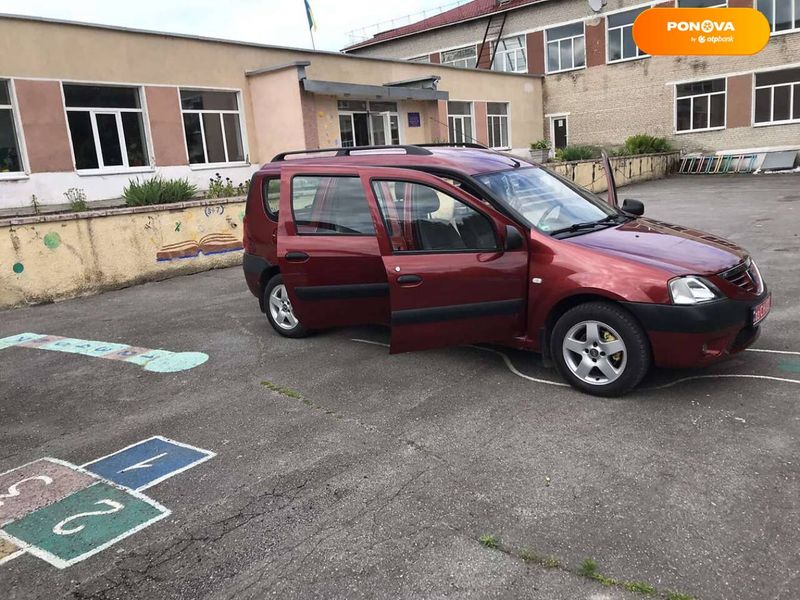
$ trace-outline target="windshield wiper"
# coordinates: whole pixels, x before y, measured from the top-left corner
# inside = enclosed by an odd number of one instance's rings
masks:
[[[602,219],[594,221],[576,223],[568,227],[555,230],[549,233],[550,237],[564,233],[571,233],[586,229],[590,229],[600,225],[607,224],[616,221],[621,218],[625,220],[629,219],[626,214],[616,213],[608,216]]]

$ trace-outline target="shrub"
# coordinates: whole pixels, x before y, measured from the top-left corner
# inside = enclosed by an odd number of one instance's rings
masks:
[[[227,176],[224,180],[219,173],[216,173],[214,178],[210,178],[209,183],[209,188],[206,194],[206,198],[224,198],[247,195],[250,183],[249,179],[235,186],[232,180]]]
[[[83,189],[77,188],[69,188],[64,194],[68,201],[72,212],[82,212],[88,210],[88,205],[86,199],[86,194]]]
[[[623,147],[616,153],[619,155],[634,155],[658,153],[668,152],[673,149],[669,141],[663,137],[657,137],[644,134],[639,134],[628,137],[625,141]]]
[[[126,205],[131,206],[138,206],[179,202],[191,199],[197,193],[197,188],[186,179],[163,180],[159,175],[150,179],[146,179],[140,182],[138,178],[130,180],[128,185],[122,190]]]
[[[546,150],[550,148],[550,142],[545,139],[540,139],[535,142],[531,143],[530,148],[532,150]]]
[[[586,160],[598,157],[600,154],[597,148],[590,146],[568,146],[564,148],[557,149],[555,155],[556,159],[560,161],[569,161]]]

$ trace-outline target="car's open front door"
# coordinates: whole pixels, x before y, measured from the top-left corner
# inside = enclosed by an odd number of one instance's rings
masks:
[[[610,205],[614,207],[618,207],[617,191],[613,169],[607,153],[603,150],[601,151],[602,163],[607,183],[607,200]]]
[[[303,326],[309,329],[376,323],[389,323],[389,291],[371,208],[357,168],[315,167],[285,164],[281,171],[281,191],[277,247],[279,266],[295,315]]]
[[[379,239],[390,292],[392,353],[469,343],[504,342],[524,334],[527,299],[528,252],[520,228],[486,204],[437,177],[415,171],[391,168],[362,169],[362,176],[373,200],[372,206],[385,226],[379,229]],[[504,249],[508,226],[516,227],[519,235],[510,236],[517,241],[515,249]]]

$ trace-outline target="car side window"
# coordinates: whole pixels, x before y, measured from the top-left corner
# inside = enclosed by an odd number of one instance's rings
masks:
[[[360,178],[343,176],[322,176],[300,175],[292,178],[292,208],[295,226],[298,234],[313,235],[375,235],[375,230],[366,195]]]
[[[270,219],[274,221],[278,220],[279,213],[280,193],[280,178],[269,178],[263,180],[262,187],[262,192],[265,210]]]
[[[395,252],[471,252],[494,251],[499,247],[490,218],[450,195],[430,186],[418,183],[384,180],[371,182]]]

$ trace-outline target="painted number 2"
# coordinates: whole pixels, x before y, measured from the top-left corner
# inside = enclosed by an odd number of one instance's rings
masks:
[[[3,506],[4,502],[3,501],[20,495],[19,486],[27,482],[36,481],[41,481],[45,485],[50,485],[54,481],[50,477],[43,475],[39,476],[36,476],[23,479],[9,487],[8,492],[4,494],[0,494],[0,506]]]
[[[76,534],[84,529],[85,525],[80,525],[69,528],[64,527],[69,523],[80,518],[113,514],[124,509],[124,505],[113,500],[107,499],[95,502],[95,505],[105,505],[109,507],[108,509],[81,513],[67,518],[57,524],[53,529],[53,533],[64,536]]]

